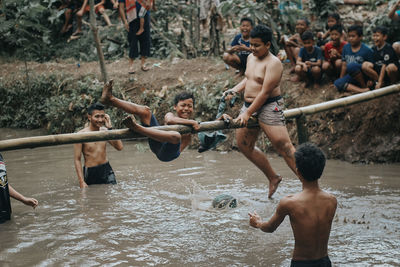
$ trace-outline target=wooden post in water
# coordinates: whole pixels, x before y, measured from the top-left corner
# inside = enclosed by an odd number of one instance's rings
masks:
[[[297,131],[298,139],[299,145],[308,141],[308,132],[306,124],[306,117],[303,115],[301,115],[295,119],[296,121]]]

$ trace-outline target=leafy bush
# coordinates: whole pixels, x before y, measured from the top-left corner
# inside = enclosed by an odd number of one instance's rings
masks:
[[[64,133],[73,132],[80,128],[82,128],[86,121],[86,108],[91,104],[97,101],[101,97],[102,83],[90,77],[86,77],[82,80],[73,80],[72,78],[54,75],[46,76],[31,76],[28,87],[28,83],[17,80],[6,82],[0,79],[0,93],[2,96],[0,99],[0,127],[26,128],[30,129],[46,127],[49,133]],[[116,109],[111,109],[106,112],[112,117],[115,127],[121,127],[122,113]],[[121,92],[119,84],[117,82],[114,86],[114,94],[119,97],[123,98]]]

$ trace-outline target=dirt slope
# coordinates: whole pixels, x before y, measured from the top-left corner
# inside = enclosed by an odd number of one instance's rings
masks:
[[[372,101],[313,115],[307,117],[307,125],[311,141],[321,146],[330,158],[335,158],[353,162],[400,162],[400,119],[400,95],[396,94]],[[190,60],[177,59],[167,60],[148,59],[148,64],[152,69],[146,73],[138,69],[135,75],[128,75],[127,70],[128,60],[121,60],[107,63],[108,76],[113,79],[125,89],[125,93],[138,103],[142,103],[142,93],[159,95],[163,87],[166,94],[173,94],[178,90],[189,83],[199,88],[205,83],[209,84],[220,83],[222,88],[239,81],[241,77],[236,77],[233,69],[227,70],[220,59],[198,58]],[[287,108],[299,107],[339,98],[340,96],[329,82],[318,89],[302,89],[299,83],[289,82],[288,66],[286,66],[282,82],[282,90]],[[36,63],[28,63],[29,73],[36,73],[63,72],[78,78],[95,74],[100,78],[100,72],[97,62],[80,63],[73,61],[62,61],[64,62]],[[9,75],[25,77],[25,65],[21,62],[0,64],[0,77],[5,78]],[[294,121],[288,121],[288,127],[293,143],[297,145],[297,135]],[[222,149],[230,149],[235,146],[234,134],[230,132],[229,139],[222,147]],[[199,109],[196,116],[203,120],[211,120],[215,114],[206,114]],[[161,99],[157,115],[163,114],[170,108]],[[257,144],[266,150],[271,149],[263,136]],[[236,115],[239,107],[235,107],[231,112]],[[193,146],[197,146],[195,140]]]

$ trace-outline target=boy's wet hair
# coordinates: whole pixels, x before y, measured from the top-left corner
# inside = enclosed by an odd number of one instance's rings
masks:
[[[299,21],[304,21],[308,27],[309,25],[310,27],[310,21],[306,18],[299,18],[298,21],[301,20]]]
[[[377,33],[377,32],[382,34],[383,35],[387,35],[388,33],[388,28],[384,26],[378,26],[373,29],[373,33]]]
[[[340,34],[344,33],[343,32],[343,28],[342,25],[338,24],[333,25],[332,28],[331,26],[329,30],[331,31],[335,30],[336,31]]]
[[[358,25],[353,25],[348,28],[348,33],[352,32],[352,31],[356,32],[358,36],[363,36],[363,30],[362,26]]]
[[[250,26],[254,26],[254,23],[252,19],[247,17],[242,17],[240,21],[240,25],[243,21],[247,21],[252,25]]]
[[[92,115],[93,111],[96,110],[104,110],[105,108],[106,107],[102,104],[97,102],[98,103],[95,103],[89,106],[87,110],[87,113],[90,115]]]
[[[195,103],[195,99],[193,94],[189,92],[185,91],[184,91],[180,93],[175,96],[174,101],[174,105],[176,105],[181,101],[188,99],[192,99],[193,101],[193,107]]]
[[[250,37],[253,38],[260,38],[264,44],[268,44],[267,43],[272,41],[272,30],[268,27],[266,25],[258,24],[260,25],[255,26],[250,33]]]
[[[296,165],[298,171],[305,180],[310,181],[314,181],[320,178],[323,172],[326,162],[326,158],[322,150],[315,145],[311,143],[305,143],[297,147],[296,151],[294,154]]]
[[[312,32],[310,31],[305,31],[301,36],[302,41],[310,40],[314,40],[314,36]]]

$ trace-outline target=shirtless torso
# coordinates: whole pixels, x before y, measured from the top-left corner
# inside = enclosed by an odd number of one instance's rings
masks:
[[[260,129],[265,133],[278,153],[283,156],[286,162],[296,175],[296,172],[293,154],[295,150],[290,140],[285,124],[283,113],[282,99],[279,99],[281,92],[280,83],[283,71],[283,66],[279,59],[269,52],[272,36],[272,32],[267,26],[257,25],[251,33],[250,43],[252,51],[252,54],[248,56],[245,78],[238,84],[228,91],[235,93],[244,92],[245,107],[243,107],[240,114],[235,120],[239,122],[242,126],[246,126],[250,117],[257,112],[260,128],[241,128],[236,131],[236,137],[238,146],[241,152],[261,170],[267,177],[269,181],[269,189],[268,198],[273,195],[282,179],[280,175],[276,173],[270,165],[268,160],[265,154],[255,147]],[[270,37],[265,37],[268,41],[262,39],[265,35]],[[267,100],[274,100],[270,102]]]
[[[97,142],[74,144],[74,163],[78,178],[79,183],[81,188],[87,187],[84,177],[82,165],[81,160],[81,155],[84,154],[84,166],[87,168],[98,166],[108,162],[106,151],[106,141],[99,141]],[[94,110],[92,114],[88,115],[89,121],[89,125],[80,131],[80,133],[85,132],[100,131],[104,131],[111,127],[111,122],[109,116],[105,114],[104,110]],[[109,142],[115,149],[119,150],[123,150],[123,143],[119,140],[110,140]]]

